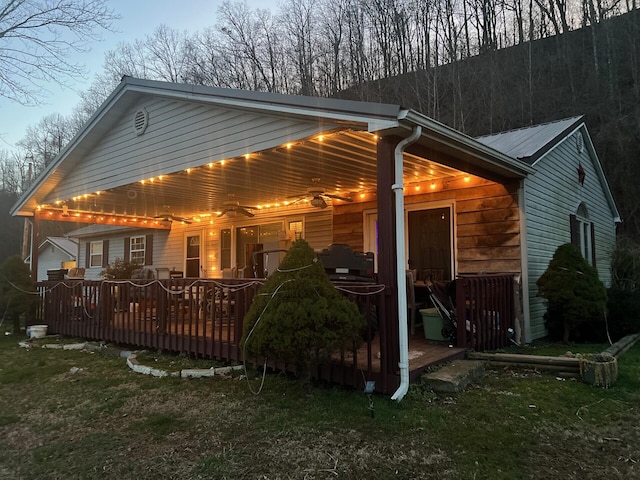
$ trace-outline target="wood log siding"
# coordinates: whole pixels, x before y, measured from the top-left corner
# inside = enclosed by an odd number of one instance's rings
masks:
[[[364,217],[363,212],[366,210],[372,210],[376,209],[376,201],[370,201],[345,205],[338,205],[334,207],[333,228],[333,243],[349,244],[356,251],[364,251]]]
[[[457,274],[486,272],[491,273],[521,273],[521,258],[520,218],[518,200],[519,181],[502,184],[476,178],[473,184],[468,186],[459,182],[454,184],[460,188],[449,188],[434,192],[405,195],[405,205],[409,206],[414,204],[447,201],[454,200],[455,206],[456,246]],[[333,242],[349,244],[354,250],[362,250],[364,245],[363,230],[363,211],[377,208],[374,201],[335,206],[333,222],[334,229]]]

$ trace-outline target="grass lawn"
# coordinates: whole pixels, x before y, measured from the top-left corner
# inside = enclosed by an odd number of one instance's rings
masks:
[[[440,395],[416,384],[399,404],[384,396],[374,396],[374,419],[369,414],[367,397],[361,392],[321,386],[310,396],[284,375],[268,375],[260,395],[251,394],[245,379],[238,376],[203,379],[155,378],[132,373],[121,358],[90,352],[19,348],[16,337],[1,337],[0,346],[0,478],[35,479],[133,478],[138,479],[477,479],[640,479],[640,342],[620,359],[618,383],[606,390],[532,370],[496,369],[487,371],[482,382],[457,395]],[[255,390],[261,380],[253,372],[251,381]]]

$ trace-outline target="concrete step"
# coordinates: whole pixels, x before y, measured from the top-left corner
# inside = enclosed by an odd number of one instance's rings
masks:
[[[421,378],[422,383],[439,392],[461,392],[469,385],[481,379],[484,373],[484,365],[481,361],[465,360],[456,360],[447,364],[435,371],[424,374]]]

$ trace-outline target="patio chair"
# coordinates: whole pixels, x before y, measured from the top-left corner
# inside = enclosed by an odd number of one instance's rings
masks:
[[[68,270],[67,274],[65,275],[66,279],[72,280],[73,279],[84,279],[85,277],[85,268],[79,267],[75,267],[77,268],[72,268]]]

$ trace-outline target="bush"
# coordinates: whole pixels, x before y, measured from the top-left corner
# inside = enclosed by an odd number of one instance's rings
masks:
[[[141,266],[124,259],[116,258],[112,263],[107,266],[105,270],[100,273],[104,278],[109,279],[132,279],[132,272],[142,267]]]
[[[615,341],[627,335],[640,332],[640,291],[636,290],[632,291],[626,290],[614,285],[608,291],[608,325],[611,338]]]
[[[16,255],[8,258],[0,267],[0,324],[6,321],[11,322],[14,333],[18,333],[21,329],[22,319],[33,314],[33,310],[37,304],[39,297],[35,293],[34,283],[31,278],[29,268],[23,261],[20,256]]]
[[[627,335],[640,332],[640,247],[632,238],[623,236],[618,238],[615,249],[612,255],[612,285],[608,292],[608,324],[611,337],[617,340]]]
[[[305,240],[301,239],[294,242],[278,269],[269,277],[256,296],[244,320],[244,332],[242,343],[247,357],[265,357],[272,360],[293,362],[300,380],[304,384],[310,384],[311,368],[329,358],[332,353],[343,348],[350,348],[358,341],[359,333],[364,326],[364,320],[356,305],[338,292],[332,284],[313,250]]]
[[[599,340],[604,338],[605,331],[604,324],[604,319],[607,297],[607,292],[603,284],[599,279],[597,270],[586,262],[577,248],[571,244],[564,244],[557,248],[547,269],[537,281],[540,296],[544,297],[547,301],[546,323],[550,337],[560,338],[566,343],[572,335],[581,339]]]
[[[628,291],[634,291],[640,288],[640,247],[631,237],[623,236],[617,239],[616,247],[612,254],[611,265],[613,287]]]

